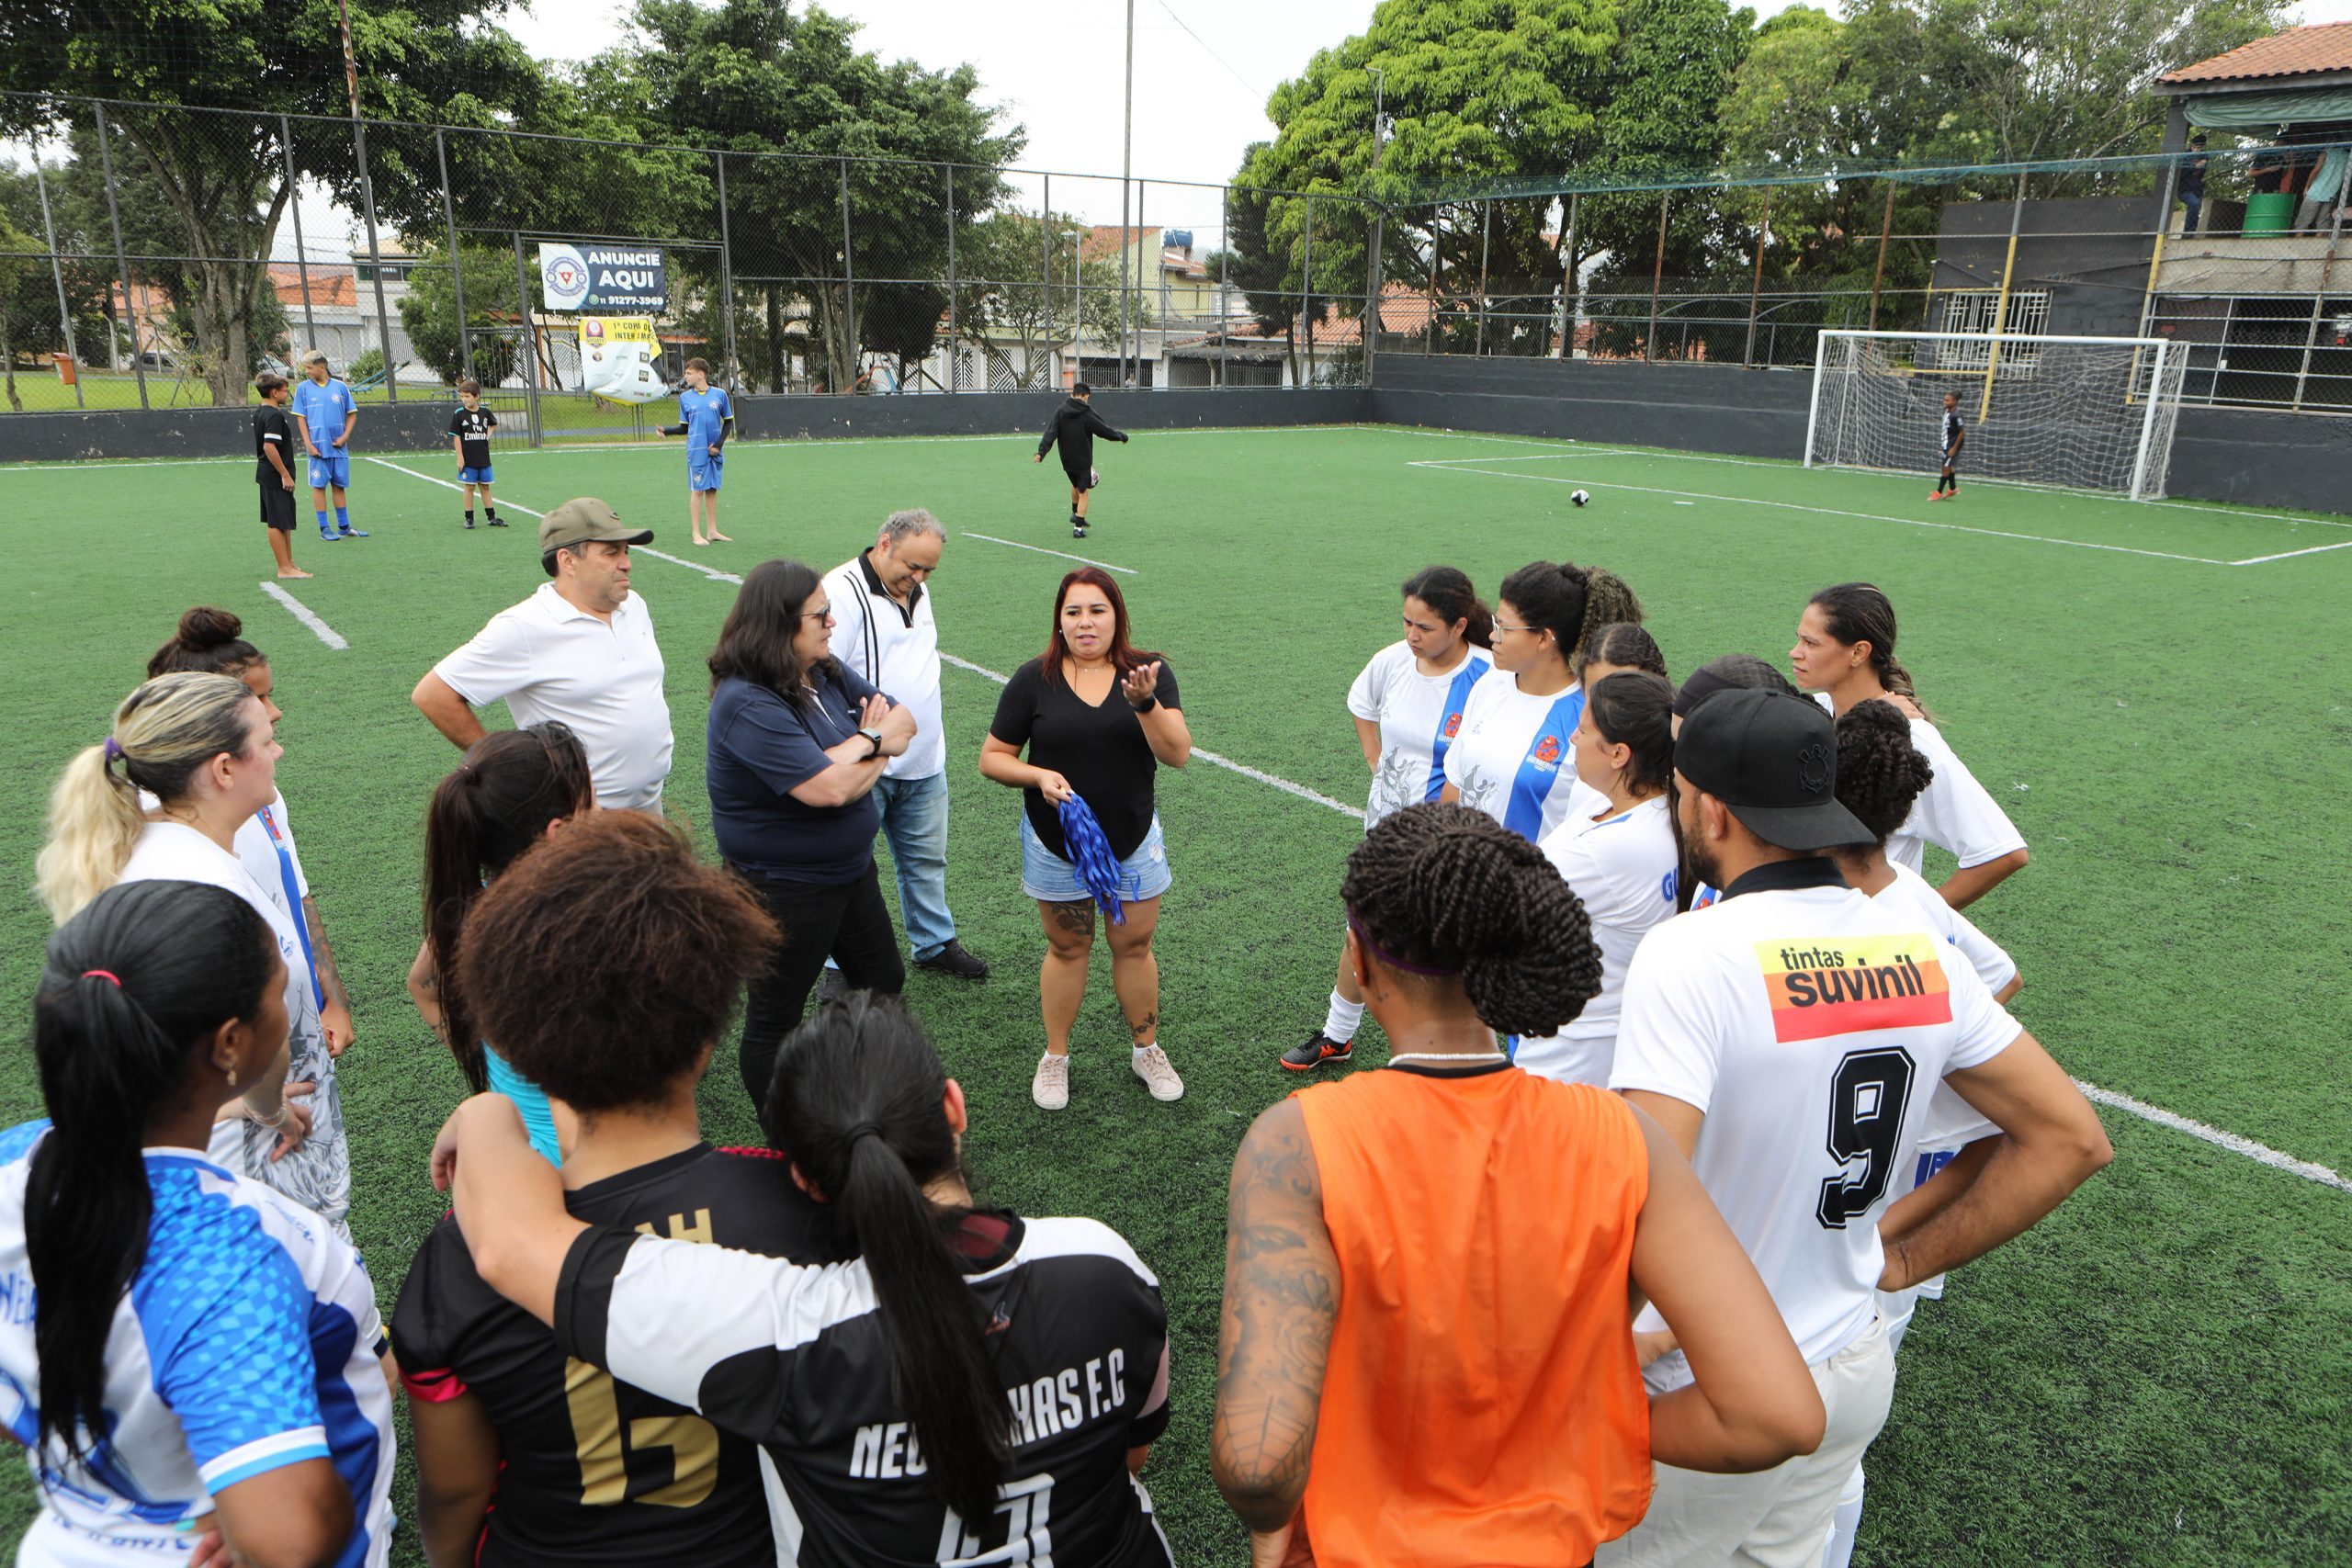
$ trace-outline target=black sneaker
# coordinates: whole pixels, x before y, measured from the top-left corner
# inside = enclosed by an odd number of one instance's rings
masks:
[[[470,531],[475,528],[475,522],[469,517],[464,520],[463,525],[466,530]]]
[[[1344,1064],[1351,1059],[1352,1043],[1333,1042],[1318,1031],[1299,1044],[1283,1053],[1279,1060],[1285,1068],[1294,1071],[1308,1071],[1327,1064]]]
[[[952,940],[930,958],[918,960],[915,966],[920,969],[963,980],[986,980],[991,972],[988,964],[964,948],[959,942]]]
[[[490,527],[503,528],[509,526],[506,522],[492,515],[487,521]]]
[[[1072,526],[1071,535],[1074,539],[1084,539],[1088,537],[1088,529],[1082,525],[1077,525]]]

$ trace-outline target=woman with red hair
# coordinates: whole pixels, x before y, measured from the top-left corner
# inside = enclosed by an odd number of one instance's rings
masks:
[[[1097,896],[1114,912],[1108,931],[1114,988],[1130,1027],[1133,1069],[1159,1100],[1181,1099],[1184,1087],[1159,1043],[1159,975],[1152,947],[1160,896],[1171,883],[1153,794],[1158,766],[1182,767],[1192,752],[1175,677],[1161,656],[1132,646],[1125,600],[1110,574],[1089,566],[1067,574],[1057,592],[1051,634],[1045,651],[1015,671],[1002,695],[979,760],[983,776],[1023,791],[1023,889],[1038,903],[1048,948],[1041,970],[1039,993],[1047,1043],[1033,1081],[1033,1098],[1041,1108],[1059,1111],[1069,1103],[1069,1038],[1082,1002],[1094,941]],[[1083,841],[1073,845],[1064,821],[1074,815]]]

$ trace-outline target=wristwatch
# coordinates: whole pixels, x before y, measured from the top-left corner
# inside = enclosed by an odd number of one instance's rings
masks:
[[[856,732],[869,742],[869,750],[864,761],[869,761],[880,756],[883,750],[883,744],[881,733],[877,728],[867,728],[860,729]]]

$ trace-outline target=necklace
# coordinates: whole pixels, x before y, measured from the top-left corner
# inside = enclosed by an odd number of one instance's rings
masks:
[[[1391,1054],[1389,1065],[1406,1062],[1423,1062],[1456,1065],[1491,1061],[1510,1061],[1505,1053],[1498,1050],[1482,1053],[1440,1053],[1436,1052]]]

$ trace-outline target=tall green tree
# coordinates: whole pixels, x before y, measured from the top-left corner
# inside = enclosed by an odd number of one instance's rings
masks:
[[[932,72],[908,62],[886,62],[855,46],[857,25],[812,5],[795,8],[784,0],[730,0],[713,7],[687,0],[639,0],[628,41],[599,64],[598,74],[669,137],[760,157],[729,157],[726,180],[738,286],[756,293],[764,308],[768,384],[784,385],[787,306],[807,303],[814,375],[837,390],[854,384],[861,348],[868,344],[902,359],[927,352],[938,321],[905,286],[944,286],[951,222],[963,234],[1002,202],[1002,185],[988,171],[1016,156],[1023,139],[978,99],[978,75],[969,65]],[[955,171],[951,218],[949,162],[980,166]]]
[[[487,388],[502,384],[516,368],[518,336],[509,334],[521,320],[515,304],[516,275],[511,253],[485,246],[464,245],[453,270],[446,246],[424,251],[399,307],[404,331],[421,360],[446,384],[455,385],[464,375],[466,335],[470,333],[474,376]],[[461,325],[458,306],[458,284],[464,291],[465,312]]]
[[[0,39],[11,82],[39,82],[47,92],[136,101],[107,112],[118,179],[143,172],[175,235],[163,265],[176,273],[204,375],[217,404],[238,400],[254,342],[275,299],[265,268],[289,197],[277,113],[336,116],[349,113],[336,6],[268,0],[12,0]],[[521,45],[493,25],[508,0],[351,0],[349,10],[363,113],[376,118],[486,123],[499,114],[528,114],[545,79]],[[370,157],[376,200],[389,225],[418,225],[438,196],[431,167],[414,148]],[[297,137],[300,164],[356,209],[360,170],[349,136],[311,127]],[[60,128],[70,118],[86,134],[91,118],[40,99],[0,100],[0,129]]]
[[[1071,341],[1112,342],[1119,332],[1120,259],[1115,254],[1078,261],[1087,226],[1064,214],[1045,218],[1008,209],[990,214],[959,240],[956,320],[956,338],[979,352],[989,369],[988,385],[1010,384],[1023,390],[1047,388],[1053,354]]]

